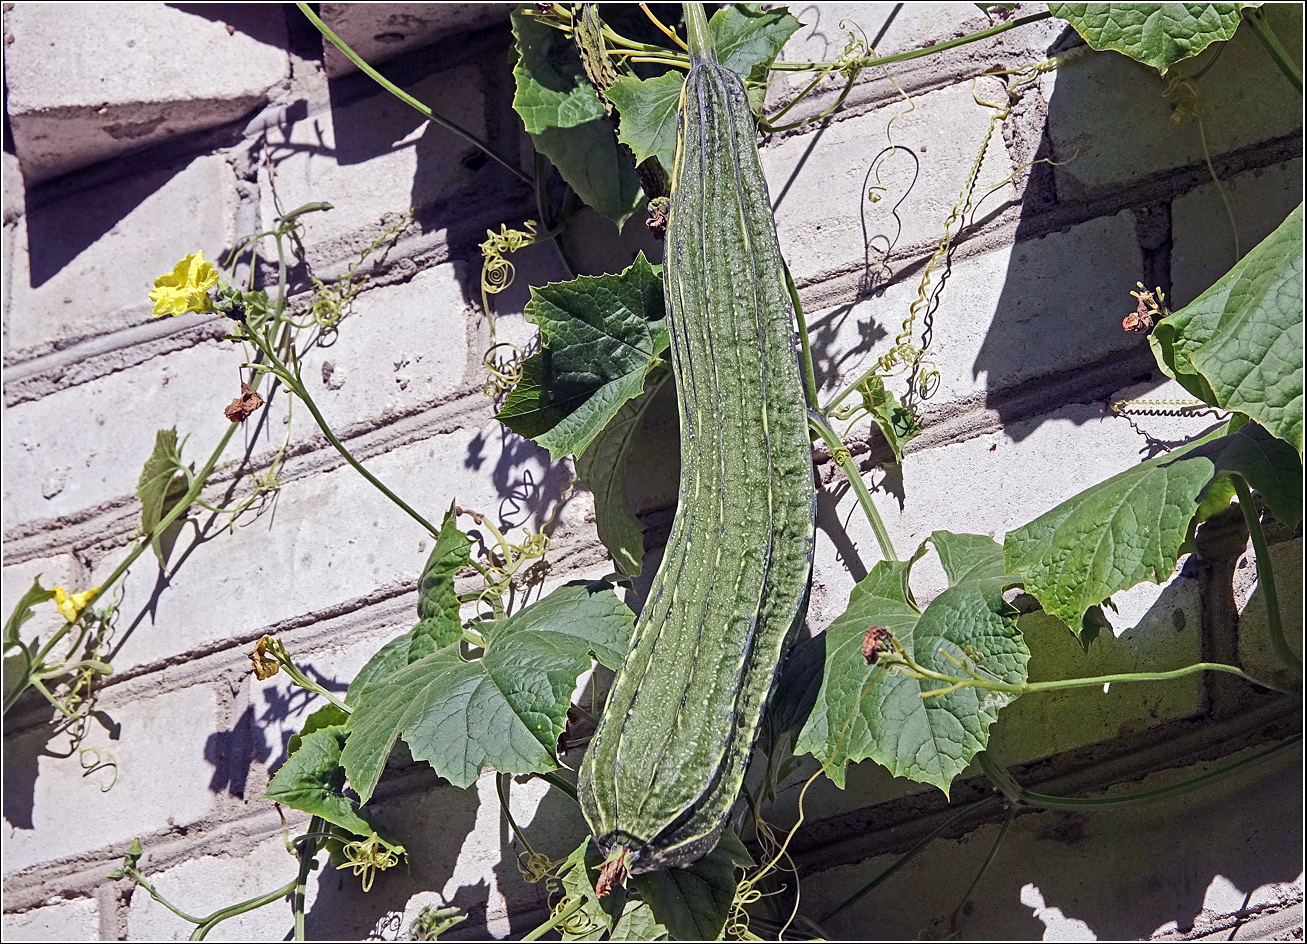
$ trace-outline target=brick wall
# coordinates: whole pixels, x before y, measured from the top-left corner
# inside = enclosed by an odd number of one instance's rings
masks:
[[[134,484],[159,427],[190,434],[187,459],[203,458],[225,429],[237,361],[219,317],[151,320],[146,295],[154,277],[196,247],[211,257],[298,203],[325,199],[336,209],[306,218],[306,263],[291,270],[296,292],[336,275],[412,206],[415,220],[365,269],[370,277],[335,341],[304,364],[311,392],[348,447],[398,493],[435,515],[453,499],[510,525],[539,527],[572,478],[570,468],[501,428],[480,389],[488,326],[480,307],[478,242],[486,230],[537,216],[530,191],[454,135],[427,124],[335,55],[291,5],[113,6],[5,4],[3,576],[6,613],[38,572],[47,585],[92,586],[130,549],[140,515]],[[820,381],[833,391],[887,350],[994,115],[997,82],[972,76],[1065,54],[1065,65],[1032,84],[993,133],[979,175],[989,192],[963,230],[933,323],[931,351],[942,379],[900,469],[864,429],[854,449],[897,546],[910,549],[934,529],[1001,534],[1202,426],[1194,420],[1114,417],[1106,406],[1120,397],[1173,396],[1140,337],[1120,330],[1136,280],[1163,287],[1175,308],[1196,296],[1234,261],[1231,234],[1193,122],[1174,125],[1157,76],[1115,54],[1092,54],[1050,20],[932,57],[864,76],[832,119],[768,139],[762,152],[781,240],[808,312]],[[152,881],[181,907],[198,915],[283,884],[295,873],[272,804],[258,799],[314,702],[283,684],[253,680],[246,653],[272,631],[327,685],[342,688],[380,644],[409,627],[428,536],[346,465],[299,409],[277,499],[230,530],[185,531],[166,579],[146,554],[126,578],[108,678],[82,745],[117,765],[86,772],[34,697],[4,719],[4,930],[15,939],[183,939],[192,929],[149,898],[104,878],[139,835]],[[1302,935],[1301,758],[1291,755],[1166,803],[1114,814],[1021,811],[962,919],[961,936],[1063,939]],[[1048,793],[1127,792],[1182,779],[1300,725],[1297,709],[1220,676],[1024,698],[1003,711],[991,748],[1027,786]],[[471,916],[452,936],[522,935],[546,916],[544,890],[522,880],[489,772],[469,791],[454,790],[424,766],[393,762],[373,805],[411,852],[412,872],[383,874],[367,895],[351,875],[326,869],[309,881],[308,936],[397,938],[427,903],[457,903]],[[1086,654],[1046,617],[1024,618],[1034,679],[1239,659],[1254,672],[1275,673],[1240,518],[1214,519],[1171,581],[1117,595],[1116,633]],[[322,16],[406,90],[500,148],[529,161],[530,146],[513,113],[507,5],[322,4]],[[1302,200],[1302,106],[1246,31],[1240,31],[1202,82],[1204,129],[1246,252]],[[905,852],[949,814],[943,795],[863,763],[843,791],[818,781],[791,850],[802,872],[805,912],[820,914]],[[904,870],[825,926],[834,937],[904,937],[943,932],[1002,825],[1002,813],[955,825]],[[806,24],[783,53],[791,60],[837,57],[852,17],[884,55],[982,29],[988,20],[971,4],[813,3],[790,8]],[[810,632],[823,629],[876,558],[875,543],[839,470],[824,460]],[[550,584],[609,572],[586,493],[567,500],[550,550]],[[512,809],[540,849],[560,858],[584,835],[579,813],[532,782],[511,786]],[[596,271],[660,249],[635,219],[621,239],[588,212],[568,232],[575,256]],[[641,461],[631,484],[655,562],[673,510],[676,468]],[[525,342],[526,286],[564,277],[544,245],[517,255],[517,284],[497,299],[499,336]],[[285,435],[286,402],[276,397],[228,452],[264,469]],[[1287,619],[1301,639],[1301,534],[1271,532]],[[214,939],[280,938],[290,930],[289,909],[279,903],[218,927]],[[650,455],[675,455],[671,388],[646,421]],[[1301,7],[1273,5],[1269,19],[1301,59]],[[805,764],[782,797],[778,820],[792,819]],[[833,82],[795,110],[817,115],[838,92]],[[942,589],[942,572],[921,565],[918,598]],[[880,202],[865,199],[886,134]],[[979,776],[955,784],[954,802],[983,795]],[[237,478],[224,469],[206,496],[219,503]],[[790,77],[770,93],[781,102],[799,86]]]

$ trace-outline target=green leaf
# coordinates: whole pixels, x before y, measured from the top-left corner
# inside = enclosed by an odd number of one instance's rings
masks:
[[[880,430],[893,451],[897,462],[902,462],[902,447],[921,432],[913,413],[901,404],[892,392],[887,390],[881,378],[873,376],[868,382],[868,390],[862,395],[872,420]]]
[[[13,649],[22,647],[20,636],[21,627],[34,615],[33,611],[36,606],[53,598],[54,591],[43,588],[40,583],[40,575],[38,574],[32,585],[18,601],[5,623],[3,648],[6,653]]]
[[[472,783],[483,768],[492,766],[505,773],[528,773],[556,769],[556,742],[564,729],[567,708],[578,676],[590,666],[590,654],[604,665],[617,668],[630,637],[634,617],[606,583],[564,586],[505,620],[479,624],[488,643],[480,660],[467,661],[457,643],[435,652],[364,688],[347,726],[351,734],[342,758],[351,783],[365,803],[372,794],[394,742],[402,735],[416,760],[428,760],[439,775],[462,788]]]
[[[1093,49],[1100,50],[1113,49],[1154,68],[1164,75],[1177,62],[1196,55],[1213,42],[1228,40],[1233,36],[1240,22],[1240,12],[1244,7],[1260,7],[1261,3],[1048,3],[1052,16],[1068,21]]]
[[[783,7],[764,11],[759,3],[729,5],[717,11],[710,20],[709,27],[719,63],[745,79],[751,106],[756,114],[761,111],[766,93],[765,85],[771,65],[790,36],[803,25]]]
[[[562,32],[540,22],[536,18],[514,10],[511,17],[518,58],[514,68],[516,87],[513,104],[538,150],[546,155],[581,199],[621,227],[639,203],[642,193],[632,166],[619,148],[605,108],[585,73],[572,41]]]
[[[614,910],[621,902],[622,895],[613,894],[600,898],[595,889],[604,857],[591,838],[587,837],[565,861],[557,874],[568,899],[581,898],[584,904],[568,923],[568,928],[561,931],[562,940],[596,940],[600,934],[612,931],[616,917]]]
[[[462,638],[462,626],[459,601],[454,588],[455,573],[469,565],[471,541],[457,527],[455,510],[452,503],[443,520],[439,534],[419,580],[418,624],[411,633],[411,641],[407,662],[413,662]]]
[[[627,463],[645,414],[657,393],[671,376],[670,369],[660,367],[650,371],[643,392],[636,398],[626,402],[602,431],[575,460],[576,474],[594,495],[597,532],[622,574],[633,578],[639,574],[644,551],[643,526],[629,507],[625,491]]]
[[[273,777],[262,799],[267,799],[316,816],[360,836],[367,837],[375,831],[373,824],[363,816],[358,802],[345,795],[345,773],[340,764],[342,751],[347,739],[346,727],[338,723],[310,730],[307,723],[296,749]],[[308,721],[313,723],[316,713]]]
[[[136,493],[142,503],[142,530],[149,535],[188,491],[188,483],[182,468],[182,461],[177,442],[177,433],[175,427],[167,430],[157,430],[154,449],[144,466],[138,482]],[[161,567],[166,567],[167,559],[183,526],[185,517],[184,512],[164,531],[154,537],[151,544]]]
[[[413,630],[389,641],[371,657],[349,685],[344,701],[352,707],[357,707],[362,694],[369,686],[382,681],[410,663],[408,657],[412,644]]]
[[[673,868],[632,876],[631,884],[649,908],[653,922],[665,929],[671,940],[716,941],[722,934],[737,888],[735,869],[753,866],[753,860],[732,828],[727,826],[714,851],[687,868]]]
[[[1014,581],[1005,574],[1002,548],[983,535],[955,535],[937,530],[930,539],[939,553],[951,585],[920,612],[906,587],[911,566],[925,553],[926,541],[907,562],[880,562],[852,591],[848,609],[825,630],[825,673],[810,715],[796,743],[796,753],[811,753],[826,765],[826,773],[843,788],[847,763],[870,757],[895,775],[936,785],[947,794],[950,783],[987,744],[988,730],[1009,697],[968,687],[942,696],[922,697],[942,684],[889,673],[881,665],[868,665],[862,653],[864,634],[873,625],[888,629],[915,660],[928,669],[952,675],[960,671],[940,650],[1013,684],[1025,681],[1029,653],[1016,626],[1017,612],[1002,600],[1002,590]]]
[[[622,75],[606,94],[620,115],[619,141],[631,148],[638,163],[655,156],[669,174],[673,166],[677,129],[677,119],[681,90],[684,85],[684,74],[674,70],[645,81],[631,75]]]
[[[328,727],[345,725],[348,719],[348,714],[333,704],[328,703],[310,714],[306,719],[300,731],[289,738],[287,746],[287,758],[291,757],[299,750],[304,737],[317,731]]]
[[[628,401],[641,395],[646,377],[669,345],[661,277],[641,254],[621,275],[584,276],[570,281],[532,289],[525,316],[540,326],[542,350],[524,361],[522,379],[506,399],[497,417],[516,433],[532,439],[549,449],[554,458],[583,453]]]
[[[1025,589],[1039,600],[1045,611],[1078,630],[1085,612],[1117,592],[1147,580],[1160,584],[1172,574],[1190,525],[1211,483],[1232,471],[1244,475],[1282,521],[1297,523],[1302,514],[1301,461],[1293,449],[1251,422],[1229,436],[1215,433],[1183,448],[1138,465],[1084,491],[1026,525],[1007,534],[1005,541],[1005,567],[1023,577]]]

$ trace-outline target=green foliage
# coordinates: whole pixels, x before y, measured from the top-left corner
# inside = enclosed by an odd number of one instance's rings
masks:
[[[632,578],[639,574],[644,550],[643,527],[630,508],[625,492],[627,464],[636,443],[640,426],[654,397],[671,376],[670,368],[656,367],[648,373],[644,389],[639,396],[626,402],[585,450],[575,458],[576,474],[594,495],[597,534],[611,554],[619,571]]]
[[[1008,570],[1021,576],[1026,590],[1038,599],[1046,611],[1078,632],[1085,612],[1115,593],[1146,580],[1161,584],[1172,573],[1194,517],[1209,485],[1222,476],[1236,471],[1262,494],[1278,518],[1294,523],[1301,518],[1301,464],[1294,450],[1251,423],[1229,436],[1214,434],[1183,448],[1141,464],[1087,489],[1005,537],[1005,559]]]
[[[1092,48],[1099,50],[1113,49],[1154,68],[1164,75],[1177,62],[1196,55],[1212,43],[1231,39],[1239,25],[1241,9],[1257,6],[1261,3],[1048,3],[1052,16],[1068,21]]]
[[[460,616],[460,604],[454,589],[455,573],[469,565],[471,541],[457,527],[453,504],[443,519],[439,535],[419,580],[418,624],[412,631],[407,661],[411,663],[432,652],[458,641],[462,636],[462,622]]]
[[[672,171],[677,131],[677,112],[685,76],[674,70],[646,81],[632,75],[622,75],[606,94],[621,116],[619,140],[630,147],[638,163],[655,156],[668,172]]]
[[[1003,601],[1002,591],[1016,581],[1005,573],[1002,548],[988,537],[936,531],[931,537],[950,584],[922,612],[913,600],[907,582],[912,566],[926,551],[925,541],[908,562],[881,561],[852,591],[848,608],[824,631],[825,671],[811,712],[797,740],[796,753],[811,753],[824,763],[827,774],[842,788],[848,762],[872,758],[898,776],[936,785],[947,794],[951,782],[987,744],[988,730],[1009,697],[969,689],[923,698],[940,684],[896,674],[863,658],[864,635],[872,627],[885,627],[920,665],[945,673],[955,666],[940,651],[977,663],[985,673],[1007,683],[1025,682],[1029,652],[1016,626],[1017,612]]]
[[[765,85],[771,65],[790,36],[803,25],[784,7],[764,11],[760,3],[745,3],[724,7],[716,12],[709,21],[709,29],[719,63],[745,80],[754,113],[760,112],[765,98]]]
[[[321,818],[354,834],[366,837],[375,831],[375,827],[356,801],[345,794],[345,772],[339,763],[347,735],[342,712],[330,705],[326,707],[336,714],[333,723],[323,724],[323,711],[316,712],[308,718],[302,732],[293,738],[288,759],[272,778],[262,797]]]
[[[5,623],[3,647],[5,652],[17,647],[21,647],[20,629],[34,614],[34,608],[41,603],[51,600],[54,596],[53,590],[43,588],[40,583],[40,575],[36,575],[31,586],[17,602]]]
[[[154,449],[145,464],[139,477],[136,493],[142,504],[141,524],[144,533],[150,536],[188,490],[188,481],[184,472],[175,427],[157,431]],[[165,567],[169,556],[183,525],[183,516],[179,516],[168,528],[152,537],[151,544],[161,567]]]
[[[1303,448],[1303,208],[1301,203],[1282,224],[1195,301],[1159,322],[1149,340],[1160,368],[1196,396],[1213,405],[1247,415],[1275,435],[1293,444],[1301,455]]]
[[[902,448],[920,433],[920,428],[911,410],[903,406],[894,394],[887,390],[881,377],[873,376],[868,379],[863,397],[864,405],[872,421],[881,432],[894,453],[895,461],[902,462]]]
[[[675,868],[645,873],[632,877],[631,884],[649,910],[648,917],[641,915],[624,916],[627,930],[649,936],[640,939],[660,939],[662,930],[671,940],[712,941],[721,937],[737,888],[735,869],[753,866],[753,860],[733,829],[728,827],[711,853],[686,868]]]
[[[590,656],[614,669],[621,660],[634,618],[607,584],[566,585],[507,619],[479,624],[487,643],[481,658],[466,660],[457,643],[436,651],[363,688],[347,727],[350,735],[341,758],[351,783],[364,802],[371,796],[394,742],[403,735],[415,759],[429,761],[438,774],[457,786],[468,786],[487,765],[508,773],[529,773],[557,769],[555,749],[578,676],[590,666]]]
[[[549,158],[567,183],[588,204],[621,227],[643,197],[633,169],[620,150],[604,106],[585,72],[569,37],[519,10],[511,14],[518,59],[513,71],[517,89],[512,103],[538,150]]]
[[[641,395],[648,375],[669,345],[660,273],[641,254],[621,275],[583,276],[571,281],[533,288],[525,317],[540,327],[542,350],[523,361],[523,378],[507,398],[497,417],[515,432],[547,447],[555,458],[583,453],[628,401]]]

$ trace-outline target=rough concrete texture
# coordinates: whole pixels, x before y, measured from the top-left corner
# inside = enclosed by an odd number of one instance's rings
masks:
[[[285,20],[281,10],[273,6],[128,4],[109,16],[98,15],[90,5],[60,9],[40,3],[17,3],[5,14],[7,110],[18,154],[28,186],[87,165],[176,136],[232,122],[262,105],[288,74]]]
[[[507,3],[448,4],[354,3],[325,3],[320,5],[320,16],[329,28],[366,62],[373,65],[432,44],[444,37],[507,21],[514,4]],[[323,38],[323,59],[328,75],[334,77],[356,70],[356,66],[328,40]],[[459,40],[452,37],[448,44],[440,44],[427,51],[426,56],[437,62]]]
[[[104,579],[134,546],[141,518],[136,483],[158,429],[176,426],[197,468],[230,425],[223,416],[250,353],[226,340],[221,317],[149,318],[153,278],[201,246],[211,259],[298,205],[327,200],[335,209],[303,216],[303,249],[287,246],[291,308],[304,323],[315,279],[330,283],[355,267],[349,316],[302,353],[301,376],[332,428],[359,462],[432,521],[457,501],[518,538],[552,520],[551,545],[531,600],[566,582],[611,574],[588,491],[569,488],[572,465],[505,431],[481,389],[490,330],[479,287],[485,231],[540,218],[532,191],[464,140],[392,99],[327,48],[291,6],[123,6],[115,18],[64,6],[20,3],[5,11],[7,110],[14,144],[4,152],[4,611],[36,578],[77,591]],[[905,556],[937,529],[1002,536],[1093,484],[1207,431],[1213,418],[1113,414],[1115,400],[1184,396],[1156,368],[1144,338],[1121,330],[1136,281],[1164,287],[1173,307],[1198,295],[1234,260],[1230,228],[1192,117],[1176,125],[1161,80],[1112,53],[1090,53],[1062,23],[1048,18],[936,55],[862,73],[831,120],[767,137],[762,154],[781,241],[805,307],[822,396],[831,396],[888,352],[928,275],[915,335],[940,373],[900,466],[864,420],[847,438],[898,552]],[[296,876],[277,809],[260,798],[319,698],[278,677],[254,680],[248,655],[262,634],[276,633],[309,676],[338,696],[374,652],[417,621],[417,582],[432,536],[367,483],[282,392],[237,431],[203,498],[214,507],[239,502],[274,465],[280,486],[233,523],[194,507],[164,572],[147,550],[120,584],[117,620],[100,653],[113,664],[84,728],[59,731],[48,705],[30,692],[5,718],[4,934],[7,939],[185,939],[193,928],[143,892],[104,879],[139,835],[146,874],[181,909],[198,914],[283,886]],[[802,874],[803,909],[833,938],[1109,939],[1302,939],[1301,748],[1293,747],[1181,796],[1116,812],[1019,806],[990,867],[967,892],[1006,824],[996,801],[954,824],[894,877],[843,909],[836,907],[962,807],[993,794],[976,763],[944,794],[863,762],[838,790],[807,757],[789,772],[767,817],[782,832],[804,817],[788,848]],[[1242,760],[1301,730],[1300,707],[1231,676],[1202,674],[1157,684],[1116,684],[1025,695],[1004,709],[988,748],[1027,790],[1100,799],[1166,786]],[[425,907],[459,906],[468,916],[447,938],[522,937],[542,922],[559,896],[521,876],[521,850],[501,812],[493,771],[459,791],[398,748],[369,807],[411,854],[364,893],[357,876],[325,862],[307,881],[307,937],[401,940]],[[1057,621],[1036,612],[1020,618],[1036,681],[1235,661],[1272,684],[1295,685],[1273,654],[1261,586],[1237,509],[1208,521],[1174,573],[1115,595],[1106,631],[1086,651]],[[531,144],[513,113],[508,5],[322,4],[323,19],[407,91],[531,169]],[[1245,30],[1223,50],[1192,96],[1245,252],[1302,200],[1300,107]],[[949,40],[992,23],[975,5],[810,3],[792,9],[804,25],[781,57],[792,62],[840,57],[851,29],[883,56]],[[822,632],[881,554],[842,472],[821,452],[815,578],[804,636]],[[645,571],[623,597],[641,605],[676,503],[678,414],[670,385],[647,412],[626,490],[645,527]],[[562,860],[585,836],[575,805],[537,779],[506,784],[513,817],[541,853]],[[568,220],[563,242],[582,271],[612,270],[664,250],[636,214],[623,233],[585,210]],[[515,283],[492,299],[496,338],[530,350],[537,329],[523,318],[531,287],[569,277],[551,245],[514,254]],[[1300,648],[1302,536],[1267,518],[1286,631]],[[289,937],[292,913],[282,900],[215,928],[214,941]],[[1057,53],[1063,63],[1026,87],[980,149],[1005,93],[987,69],[1019,69]],[[923,604],[946,586],[933,552],[914,566],[912,590]],[[1293,54],[1300,55],[1300,7],[1276,4],[1267,15]],[[786,118],[818,115],[843,87],[830,77]],[[46,639],[63,624],[47,602],[22,631]],[[768,90],[773,111],[808,80],[788,72]],[[275,286],[276,252],[264,243],[255,275]],[[1023,3],[996,24],[1045,9]],[[491,531],[462,518],[481,548]],[[292,837],[310,818],[285,810]],[[950,253],[929,261],[947,228]]]

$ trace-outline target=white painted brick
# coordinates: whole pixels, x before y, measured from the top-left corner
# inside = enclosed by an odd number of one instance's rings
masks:
[[[48,589],[60,585],[73,593],[90,588],[81,585],[81,566],[70,553],[57,556],[5,564],[3,571],[3,604],[0,608],[7,619],[20,599],[32,585],[33,581],[39,576],[42,586]],[[21,637],[25,642],[37,638],[47,638],[65,624],[51,600],[37,606],[31,617],[22,627]]]
[[[367,595],[374,590],[416,580],[431,548],[431,537],[354,470],[344,465],[330,472],[288,482],[265,513],[195,549],[195,558],[181,567],[114,660],[119,669],[213,643],[263,625]],[[545,451],[504,432],[493,420],[482,427],[443,433],[364,461],[367,468],[437,525],[452,500],[517,526],[529,520],[538,528],[551,502],[572,478],[564,463],[548,464]],[[156,564],[144,555],[125,580],[124,620],[131,620],[147,609],[156,578]],[[563,512],[563,527],[583,518],[589,501],[576,501]],[[119,549],[95,565],[97,575],[107,575],[125,553]],[[184,532],[173,554],[180,557],[189,547],[189,532]]]
[[[284,12],[278,6],[258,5],[205,10],[153,4],[128,4],[109,17],[91,15],[87,6],[19,3],[6,16],[6,28],[14,41],[6,46],[7,109],[19,157],[29,184],[171,137],[231,122],[260,106],[288,74]]]
[[[1209,183],[1175,199],[1172,208],[1172,296],[1167,306],[1174,311],[1193,300],[1226,273],[1236,260],[1229,218],[1214,184]],[[1287,163],[1240,174],[1223,181],[1232,210],[1240,241],[1240,254],[1246,254],[1272,231],[1303,200],[1303,165],[1300,157]]]
[[[101,761],[111,757],[117,768],[85,772],[75,751],[71,757],[42,754],[51,733],[47,727],[5,738],[6,772],[5,868],[10,871],[95,849],[120,845],[125,849],[134,837],[177,824],[189,824],[213,812],[222,794],[210,786],[215,773],[211,756],[219,735],[215,692],[200,685],[115,707],[108,714],[121,728],[119,739],[113,739],[98,719],[92,721],[81,748],[99,750]],[[60,736],[50,743],[51,749],[65,747],[67,736]]]
[[[100,927],[97,902],[92,898],[62,899],[56,898],[28,911],[4,914],[3,922],[4,936],[7,941],[87,941],[99,939]]]
[[[461,162],[479,151],[442,128],[429,124],[419,113],[381,89],[369,89],[366,96],[342,105],[331,101],[322,86],[310,102],[308,115],[288,126],[269,128],[268,145],[273,161],[273,176],[261,167],[262,217],[272,221],[278,212],[273,200],[273,186],[283,212],[309,202],[328,201],[335,210],[303,216],[308,262],[313,272],[322,278],[341,270],[401,215],[417,204],[427,204],[452,194],[471,175]],[[405,90],[430,107],[484,140],[486,100],[481,72],[471,65],[430,75]]]
[[[761,156],[775,213],[780,244],[796,282],[801,284],[867,265],[877,270],[885,246],[892,244],[898,252],[937,240],[972,166],[989,125],[991,111],[975,102],[970,86],[959,86],[916,97],[913,112],[902,103],[888,104],[867,115],[835,123],[825,129],[784,139],[764,149]],[[1013,172],[1000,133],[994,132],[979,177],[980,190],[1004,181]],[[892,152],[880,165],[880,185],[886,188],[876,203],[868,202],[868,187],[876,183],[876,174],[867,175],[886,142],[886,127],[897,114],[892,130],[893,143],[911,149],[918,161],[901,152]],[[992,210],[1015,196],[1011,184],[1004,184],[985,201]],[[982,95],[1000,95],[990,80],[978,86]],[[896,205],[902,228],[894,215]]]
[[[1173,168],[1201,165],[1203,157],[1199,131],[1193,120],[1171,124],[1172,107],[1163,97],[1164,82],[1155,71],[1112,51],[1075,56],[1055,73],[1054,88],[1048,104],[1047,131],[1053,142],[1054,173],[1060,200],[1097,195]],[[1240,29],[1199,84],[1208,146],[1213,157],[1283,135],[1302,133],[1300,101],[1247,27]],[[1301,59],[1302,12],[1298,4],[1277,4],[1267,7],[1267,19],[1295,60]],[[1175,72],[1189,74],[1200,66],[1195,59],[1176,67]]]
[[[933,332],[927,355],[940,371],[939,389],[923,406],[928,409],[1013,386],[1038,377],[1053,375],[1147,343],[1143,337],[1123,331],[1120,320],[1134,307],[1130,294],[1143,267],[1130,212],[1124,212],[954,263],[933,318]],[[909,278],[858,304],[808,314],[817,371],[830,394],[872,367],[880,356],[890,350],[917,295],[918,278]],[[890,380],[890,389],[902,394],[901,381]],[[919,317],[916,330],[918,341],[926,321]]]
[[[183,456],[201,465],[230,425],[222,410],[239,391],[238,372],[243,350],[228,342],[214,340],[6,409],[4,527],[26,520],[53,518],[134,494],[141,467],[153,449],[156,429],[177,426],[179,436],[191,436]],[[461,264],[428,268],[408,282],[363,291],[328,346],[312,349],[302,362],[304,379],[311,395],[335,429],[407,412],[448,395],[462,386],[467,357],[466,312],[460,280]],[[233,439],[223,461],[234,461],[251,442],[259,452],[278,447],[284,435],[285,395],[281,394],[265,409],[271,412],[261,425],[256,414]],[[321,434],[302,404],[295,409],[292,442],[320,439]],[[113,430],[112,436],[85,435],[91,430]],[[71,436],[70,417],[81,434]]]
[[[6,364],[44,353],[79,339],[150,320],[149,294],[156,277],[167,272],[184,256],[201,248],[212,261],[235,239],[236,181],[226,161],[220,156],[202,156],[181,167],[147,171],[137,177],[59,199],[30,211],[18,221],[8,304]]]
[[[513,3],[485,3],[467,4],[323,3],[320,8],[320,17],[352,50],[372,65],[449,37],[432,55],[457,44],[458,39],[449,35],[501,24],[506,28]],[[358,69],[324,37],[324,61],[328,76],[336,77]]]
[[[1227,919],[1225,937],[1244,900],[1292,903],[1300,894],[1301,848],[1295,837],[1300,816],[1299,759],[1288,758],[1163,802],[1130,809],[1079,813],[1044,812],[1018,816],[970,898],[973,904],[960,927],[960,937],[975,940],[1139,940],[1182,928],[1186,940],[1221,927],[1217,920]],[[938,838],[885,884],[822,925],[832,938],[858,937],[870,925],[884,938],[912,939],[921,931],[947,933],[950,919],[997,838],[1000,825],[993,822],[958,839]],[[805,874],[803,886],[804,913],[823,914],[899,858],[891,854]],[[1205,772],[1210,765],[1156,775],[1111,790],[1109,795],[1133,794]]]

